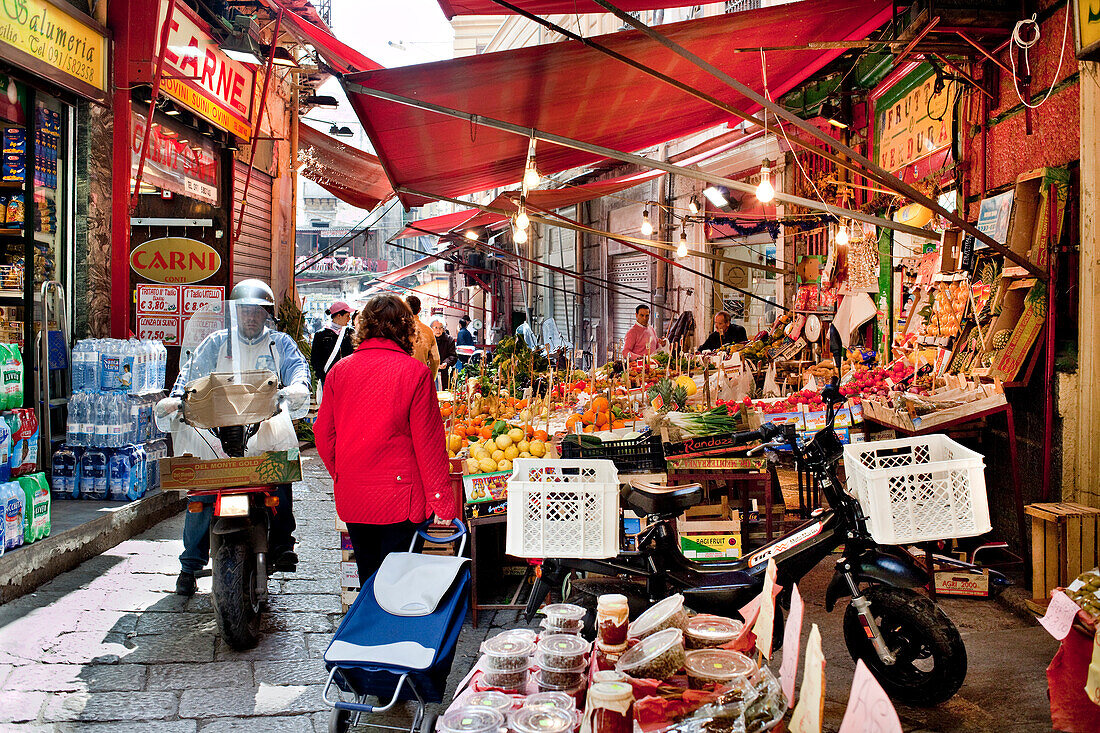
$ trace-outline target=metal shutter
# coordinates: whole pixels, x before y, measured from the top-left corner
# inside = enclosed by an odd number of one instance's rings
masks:
[[[617,346],[622,342],[626,333],[635,321],[635,308],[644,303],[645,291],[651,291],[650,278],[651,257],[644,255],[623,255],[612,257],[609,266],[609,280],[616,286],[625,285],[641,289],[642,292],[623,287],[619,292],[613,291],[609,295],[612,337]]]
[[[249,185],[241,234],[232,247],[232,259],[231,286],[244,279],[257,278],[270,284],[272,276],[272,177],[257,169],[253,169]],[[241,209],[241,195],[244,189],[248,165],[239,161],[234,161],[233,203],[231,228],[235,233]]]
[[[544,268],[539,268],[539,281],[545,286],[540,289],[542,297],[540,312],[540,318],[553,317],[558,330],[564,338],[577,345],[576,282],[575,278]],[[575,232],[550,226],[547,230],[545,257],[541,258],[545,264],[571,272],[576,272]]]

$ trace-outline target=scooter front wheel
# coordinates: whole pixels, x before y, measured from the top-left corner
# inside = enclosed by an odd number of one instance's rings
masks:
[[[222,637],[233,650],[241,651],[255,647],[260,640],[261,604],[256,592],[256,558],[250,547],[244,542],[229,536],[220,543],[212,560],[213,602],[217,623]]]
[[[844,619],[844,634],[846,643],[853,660],[862,659],[888,694],[897,701],[915,706],[935,706],[951,698],[963,684],[967,670],[967,657],[965,647],[956,627],[937,605],[927,598],[910,590],[875,584],[864,591],[874,619],[887,646],[896,657],[895,664],[885,664],[879,657],[865,631],[858,612],[852,603],[846,608]]]

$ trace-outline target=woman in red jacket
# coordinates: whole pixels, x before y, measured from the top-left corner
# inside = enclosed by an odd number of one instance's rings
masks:
[[[350,356],[337,361],[326,376],[323,398],[314,429],[316,446],[325,465],[334,480],[336,512],[347,525],[362,583],[375,572],[388,552],[407,550],[418,524],[434,513],[440,521],[458,517],[459,504],[450,483],[445,434],[430,369],[411,356],[415,325],[411,311],[400,298],[385,294],[372,299],[363,307],[356,324],[356,348]]]

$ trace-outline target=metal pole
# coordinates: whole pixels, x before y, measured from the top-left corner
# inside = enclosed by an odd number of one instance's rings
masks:
[[[242,229],[247,194],[251,179],[256,149],[256,143],[259,135],[266,106],[267,95],[270,79],[273,72],[275,52],[284,11],[280,6],[273,32],[268,61],[260,98],[260,104],[250,143],[250,149],[249,162],[245,180],[241,195],[241,208],[231,245],[238,240]]]
[[[358,83],[344,82],[345,90],[465,120],[475,124],[516,134],[529,139],[533,137],[538,140],[586,152],[606,158],[610,158],[712,184],[722,185],[733,190],[755,194],[756,187],[743,182],[609,148],[471,113],[464,112],[432,103],[365,87]],[[846,218],[907,233],[913,236],[930,241],[938,241],[940,237],[936,233],[856,211],[839,207],[826,203],[784,193],[776,192],[776,200],[831,214],[838,218]],[[397,193],[412,191],[404,187],[397,187]],[[469,206],[471,202],[461,201],[460,205]],[[433,199],[438,196],[425,194]]]
[[[840,143],[787,110],[645,24],[606,0],[592,0],[599,5],[653,40],[717,78],[777,116],[860,164],[893,189],[945,218],[981,242],[1042,280],[1047,280],[1048,272],[1030,261],[1026,256],[1019,255],[982,232],[959,215],[946,209],[933,200],[880,167],[848,146]]]
[[[143,137],[138,166],[130,199],[131,208],[136,209],[141,182],[148,149],[155,108],[159,94],[163,62],[167,47],[171,21],[174,11],[176,0],[168,0],[167,11],[161,29],[161,34],[152,83],[151,96]]]

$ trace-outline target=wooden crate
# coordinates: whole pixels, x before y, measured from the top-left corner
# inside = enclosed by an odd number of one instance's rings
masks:
[[[1024,511],[1032,518],[1032,581],[1033,597],[1045,600],[1053,589],[1066,586],[1082,572],[1096,567],[1100,559],[1100,509],[1073,503],[1041,503],[1028,505]]]

